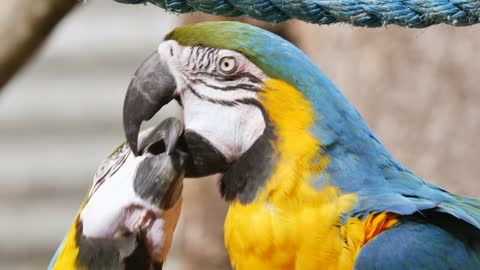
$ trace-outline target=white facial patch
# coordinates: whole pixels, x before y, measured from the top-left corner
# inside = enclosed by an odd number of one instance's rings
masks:
[[[106,179],[91,196],[81,213],[80,217],[83,227],[83,233],[86,237],[99,238],[104,238],[113,237],[120,230],[129,230],[134,229],[141,223],[143,216],[142,212],[152,211],[157,212],[161,211],[157,207],[150,205],[135,193],[133,184],[136,169],[139,162],[145,158],[144,156],[135,157],[132,153],[116,173]],[[127,214],[126,209],[133,205],[141,206],[143,209],[139,208]]]
[[[159,247],[165,238],[163,232],[163,226],[165,222],[162,218],[163,211],[156,205],[151,204],[137,195],[134,189],[134,183],[136,171],[139,163],[145,159],[148,155],[135,156],[127,145],[124,145],[110,157],[105,160],[95,174],[93,185],[89,193],[89,198],[87,203],[81,212],[80,217],[83,227],[83,234],[85,237],[98,238],[110,238],[115,237],[118,233],[127,231],[134,233],[139,231],[142,227],[149,226],[148,234],[150,230],[155,230],[154,239],[149,239]],[[154,128],[149,128],[139,134],[139,142],[143,141]]]
[[[184,109],[184,123],[186,131],[194,131],[206,139],[218,150],[224,155],[229,162],[238,159],[244,152],[248,150],[263,132],[265,128],[265,122],[262,113],[258,107],[247,104],[241,104],[234,106],[224,106],[220,104],[214,104],[199,98],[190,92],[186,91],[182,96],[182,100]]]
[[[254,64],[241,54],[236,51],[195,46],[183,47],[175,41],[170,40],[164,42],[159,46],[158,53],[168,64],[177,84],[177,94],[180,98],[184,111],[185,130],[195,132],[203,137],[226,157],[227,161],[233,161],[237,159],[252,146],[255,141],[263,134],[266,124],[260,106],[257,95],[261,88],[263,83],[268,77]]]

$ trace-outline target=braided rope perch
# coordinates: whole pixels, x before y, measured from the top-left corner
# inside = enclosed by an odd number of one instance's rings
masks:
[[[121,3],[134,4],[143,4],[149,2],[171,12],[184,13],[199,11],[211,14],[232,17],[244,15],[266,22],[276,23],[292,19],[297,19],[316,24],[348,23],[355,26],[368,27],[377,27],[394,24],[405,27],[420,28],[442,23],[457,26],[473,25],[480,22],[480,0],[114,0]]]

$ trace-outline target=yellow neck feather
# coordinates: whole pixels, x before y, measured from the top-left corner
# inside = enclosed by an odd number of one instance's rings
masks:
[[[329,158],[322,154],[320,143],[309,131],[316,117],[309,101],[292,86],[280,80],[270,79],[265,84],[259,98],[274,128],[276,139],[271,142],[279,156],[272,174],[265,186],[252,203],[242,204],[238,201],[231,202],[225,224],[225,240],[232,264],[236,270],[275,269],[281,270],[338,269],[352,269],[355,256],[362,245],[385,228],[394,224],[394,218],[387,214],[374,215],[362,221],[353,217],[342,226],[342,214],[353,209],[356,199],[356,194],[342,194],[338,188],[327,185],[318,190],[308,182],[315,176],[319,176],[329,163]]]
[[[310,179],[312,175],[320,174],[329,162],[328,157],[321,155],[320,142],[310,134],[309,129],[314,124],[315,116],[313,109],[309,101],[306,100],[302,94],[290,85],[280,80],[270,79],[265,83],[263,91],[259,94],[260,100],[265,109],[274,128],[274,131],[277,137],[276,141],[272,142],[274,148],[279,155],[275,170],[267,183],[263,193],[259,195],[258,200],[267,200],[271,202],[282,202],[286,199],[290,199],[299,194],[305,195],[306,190],[300,190],[303,186],[304,181]],[[314,197],[319,197],[315,193]]]
[[[60,270],[65,269],[76,270],[80,270],[84,268],[77,264],[77,260],[79,252],[79,248],[77,244],[76,238],[77,234],[77,227],[80,217],[81,210],[83,209],[88,201],[88,194],[84,200],[69,231],[63,242],[59,248],[61,248],[57,258],[53,265],[53,267],[49,270]]]

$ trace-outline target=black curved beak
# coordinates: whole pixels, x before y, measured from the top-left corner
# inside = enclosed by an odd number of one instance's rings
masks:
[[[124,130],[129,146],[134,154],[138,156],[138,136],[142,122],[149,120],[164,106],[170,102],[175,97],[176,87],[175,79],[171,73],[167,64],[161,59],[159,54],[155,52],[146,60],[136,72],[129,85],[124,102],[123,113]]]
[[[124,102],[123,113],[124,130],[126,138],[131,150],[136,156],[141,155],[145,149],[145,145],[138,145],[138,136],[142,122],[149,120],[164,106],[179,95],[176,89],[175,79],[172,74],[165,60],[161,59],[159,53],[154,53],[147,59],[136,72],[134,77],[129,85]],[[189,156],[185,159],[185,177],[199,177],[213,174],[224,170],[229,164],[223,154],[219,151],[205,138],[193,131],[186,130],[183,134],[183,127],[179,128],[174,125],[168,128],[162,127],[159,136],[163,137],[167,147],[166,151],[168,155],[173,152],[176,145]],[[155,140],[158,138],[151,138],[146,141]]]

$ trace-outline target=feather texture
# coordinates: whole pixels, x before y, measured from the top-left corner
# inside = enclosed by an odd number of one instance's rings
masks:
[[[352,105],[316,65],[296,47],[276,35],[252,26],[235,22],[209,22],[178,28],[165,37],[187,47],[196,45],[237,51],[243,54],[269,77],[259,95],[277,137],[273,143],[278,155],[271,177],[253,202],[246,204],[235,202],[231,205],[225,227],[225,237],[232,261],[237,270],[254,269],[351,269],[358,249],[357,269],[477,269],[479,257],[480,201],[455,195],[424,181],[397,162],[384,147]],[[370,238],[369,226],[355,226],[378,215],[396,215],[395,226],[373,228],[380,233]],[[467,263],[462,268],[452,267],[460,264],[463,257]],[[394,254],[397,244],[402,246],[401,252]],[[320,167],[312,166],[316,162],[322,163]],[[466,231],[457,238],[459,230]],[[439,219],[447,224],[438,225]],[[350,252],[344,252],[340,245]]]

